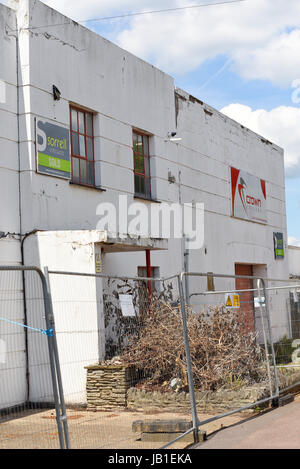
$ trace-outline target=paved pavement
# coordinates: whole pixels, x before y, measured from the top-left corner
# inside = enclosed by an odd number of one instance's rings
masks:
[[[82,409],[67,409],[68,422],[71,444],[71,449],[158,449],[168,441],[149,442],[140,440],[140,434],[132,432],[132,423],[137,420],[165,420],[184,419],[191,420],[191,414],[150,411],[128,411],[119,409],[109,412],[88,412]],[[42,411],[18,413],[0,421],[0,449],[37,449],[58,449],[58,437],[55,413],[52,409]],[[213,433],[222,427],[235,424],[248,417],[244,415],[235,414],[233,415],[207,424],[202,428],[208,434]],[[188,443],[180,441],[172,445],[171,449],[184,449]],[[199,419],[204,420],[213,416],[205,414],[199,414]]]
[[[197,445],[197,449],[300,449],[300,396],[298,395],[294,402],[279,408],[273,410],[251,419],[221,430],[210,436],[204,443]]]

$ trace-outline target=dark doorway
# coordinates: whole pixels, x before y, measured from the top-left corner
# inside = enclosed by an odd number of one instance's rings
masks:
[[[255,323],[254,300],[254,291],[245,291],[243,292],[239,292],[240,298],[240,318],[241,324],[246,332],[255,332]],[[246,264],[235,264],[235,275],[248,276],[253,276],[253,266]],[[253,289],[253,279],[248,279],[236,278],[236,290],[249,290]]]

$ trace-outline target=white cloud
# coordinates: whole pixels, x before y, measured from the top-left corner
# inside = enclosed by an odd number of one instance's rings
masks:
[[[124,48],[145,59],[153,62],[158,66],[171,73],[186,73],[195,69],[206,60],[215,58],[219,55],[225,55],[233,60],[233,66],[238,73],[244,77],[254,79],[267,79],[278,85],[289,85],[300,73],[299,69],[300,61],[299,55],[300,45],[300,0],[289,0],[287,8],[287,0],[252,0],[245,3],[215,6],[158,15],[152,15],[134,18],[129,27],[120,33],[117,39],[119,44]],[[183,1],[178,3],[187,4]]]
[[[77,21],[93,18],[105,17],[113,15],[117,15],[146,10],[162,9],[161,0],[86,0],[88,1],[80,0],[39,0],[65,15]],[[164,0],[164,8],[171,8],[174,4],[174,0]],[[0,0],[0,3],[8,4],[10,0]]]
[[[130,17],[124,22],[113,21],[95,23],[94,25],[112,25],[110,38],[123,48],[148,61],[171,74],[192,72],[204,62],[221,55],[232,60],[232,68],[243,77],[250,79],[267,79],[276,85],[289,86],[293,80],[300,78],[300,0],[249,0],[241,3],[220,5],[156,14]],[[47,4],[79,22],[85,19],[111,16],[135,12],[173,8],[200,4],[201,0],[161,0],[43,0]],[[202,0],[205,3],[214,3],[218,0]],[[86,26],[92,26],[91,22]]]
[[[266,44],[251,51],[247,55],[240,52],[235,55],[235,70],[242,76],[249,79],[254,79],[258,78],[268,80],[275,84],[283,85],[290,84],[295,79],[300,77],[300,28],[289,33],[283,33]]]
[[[44,3],[77,21],[93,18],[105,17],[124,14],[146,10],[162,9],[161,0],[90,0],[86,1],[82,0],[44,0],[43,3]],[[174,5],[174,1],[170,0],[164,0],[164,8],[169,8]]]
[[[284,106],[281,106],[269,111],[263,109],[253,110],[248,106],[236,103],[225,107],[220,111],[223,113],[280,146],[284,148],[285,152],[285,165],[287,177],[300,177],[300,172],[300,108]]]
[[[293,246],[295,246],[300,247],[300,239],[290,236],[288,238],[288,245]]]

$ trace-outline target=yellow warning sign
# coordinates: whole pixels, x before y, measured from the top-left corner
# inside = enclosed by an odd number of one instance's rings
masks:
[[[226,303],[226,307],[232,307],[232,304],[231,297],[229,294],[227,297]]]
[[[233,296],[233,300],[232,305],[234,308],[240,308],[240,298],[238,294],[234,294]]]
[[[225,304],[227,308],[240,308],[240,298],[238,294],[227,293],[225,296]]]
[[[102,272],[102,255],[98,253],[97,253],[95,257],[95,266],[96,274],[101,274]]]

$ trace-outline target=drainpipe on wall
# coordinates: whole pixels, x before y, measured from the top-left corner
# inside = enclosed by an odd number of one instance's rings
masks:
[[[26,372],[26,402],[29,403],[30,391],[30,380],[29,363],[28,340],[28,330],[29,329],[25,328],[25,338]],[[23,294],[23,298],[24,320],[24,325],[28,325],[27,307],[26,290],[25,271],[22,271]],[[27,238],[35,233],[39,230],[33,230],[33,231],[21,236],[21,262],[22,266],[25,266],[24,247],[24,243]]]
[[[18,20],[16,17],[16,35],[14,36],[16,40],[16,71],[17,93],[17,135],[18,169],[18,193],[19,213],[20,241],[21,261],[21,265],[24,266],[24,253],[23,246],[27,235],[23,236],[22,229],[22,205],[21,182],[21,159],[20,136],[20,74],[19,51],[19,35]],[[25,403],[29,403],[30,391],[29,366],[28,337],[28,329],[24,327],[25,331],[25,358],[26,380],[26,394]],[[24,322],[25,327],[28,325],[27,310],[25,279],[25,272],[22,270],[23,298]],[[10,2],[15,3],[14,8],[18,8],[18,2]],[[17,16],[17,10],[16,11]]]
[[[21,261],[21,265],[24,266],[24,250],[23,248],[24,242],[28,235],[23,236],[22,229],[22,202],[21,179],[21,159],[20,136],[20,73],[19,50],[19,34],[18,19],[16,19],[16,70],[17,92],[17,131],[18,165],[18,187],[19,213],[20,241]],[[25,403],[29,403],[30,392],[29,363],[28,338],[28,330],[29,329],[25,328],[25,357],[26,379],[26,396]],[[22,273],[23,295],[24,325],[26,326],[28,325],[25,278],[25,273],[23,270]],[[19,7],[17,6],[18,2],[14,2],[16,3],[15,8]],[[17,9],[16,14],[17,16]]]
[[[19,68],[19,36],[18,23],[16,22],[16,57],[17,91],[17,137],[18,159],[18,191],[19,199],[18,197],[19,203],[19,223],[20,229],[19,231],[22,240],[22,219],[21,196],[21,160],[20,137],[20,91]]]
[[[16,34],[14,36],[16,40],[16,71],[17,93],[17,131],[18,175],[19,222],[21,261],[21,265],[25,267],[24,248],[24,242],[30,235],[34,234],[39,230],[34,230],[23,235],[22,218],[22,201],[21,178],[21,153],[20,130],[20,71],[19,48],[19,30],[18,19],[16,19]],[[26,384],[26,397],[25,401],[28,405],[30,394],[29,362],[28,341],[28,331],[25,327],[25,350]],[[27,309],[26,292],[25,271],[22,271],[23,297],[24,325],[28,325]],[[19,5],[19,1],[11,1],[9,6],[15,10],[17,16],[17,10]]]

